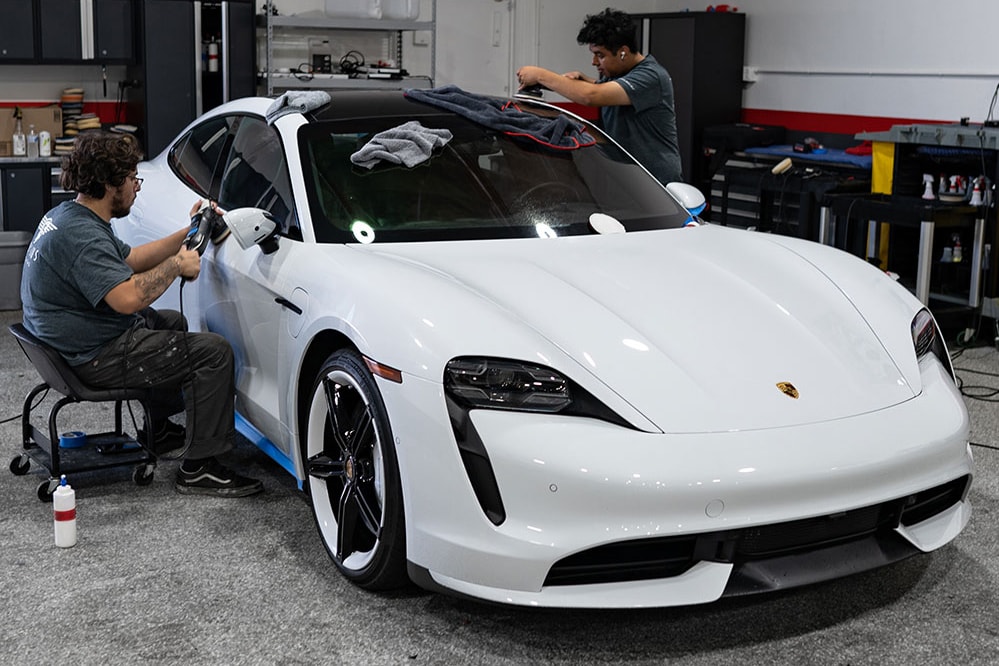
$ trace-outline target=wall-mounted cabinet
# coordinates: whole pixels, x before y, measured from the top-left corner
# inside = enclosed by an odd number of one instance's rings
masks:
[[[260,19],[261,36],[265,46],[260,61],[260,81],[263,94],[273,96],[287,89],[318,88],[398,88],[412,85],[415,79],[432,86],[435,77],[436,45],[436,0],[430,1],[430,19],[366,18],[353,18],[345,16],[330,16],[317,12],[301,15],[282,16],[273,13],[274,3],[269,0],[265,4],[265,14]],[[403,36],[410,36],[411,43],[429,47],[429,59],[422,71],[411,71],[404,60]],[[390,67],[378,67],[377,62],[391,61]],[[291,55],[284,56],[287,62],[282,62],[281,49]],[[361,45],[377,43],[376,49]]]
[[[0,24],[0,62],[13,63],[73,64],[98,63],[119,64],[131,62],[134,56],[132,3],[128,0],[4,0],[3,20]]]

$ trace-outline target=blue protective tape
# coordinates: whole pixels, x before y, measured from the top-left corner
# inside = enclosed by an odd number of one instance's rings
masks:
[[[61,434],[59,440],[59,448],[79,448],[86,445],[86,433],[79,431],[69,431]]]

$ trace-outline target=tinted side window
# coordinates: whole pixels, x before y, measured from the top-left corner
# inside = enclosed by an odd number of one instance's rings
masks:
[[[231,129],[235,125],[236,117],[229,116],[211,119],[194,128],[183,137],[171,148],[167,162],[176,175],[205,198],[213,198],[213,176]]]
[[[243,116],[228,152],[218,197],[219,206],[227,210],[244,207],[254,207],[264,209],[271,213],[282,234],[300,240],[301,235],[293,203],[288,170],[280,140],[275,130],[260,119]]]

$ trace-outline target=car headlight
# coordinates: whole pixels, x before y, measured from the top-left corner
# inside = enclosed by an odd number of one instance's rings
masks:
[[[553,369],[536,364],[510,359],[487,357],[457,357],[448,362],[444,372],[444,386],[446,394],[464,409],[490,409],[547,413],[592,417],[630,428],[634,427],[584,389]]]
[[[947,370],[952,378],[955,378],[952,365],[940,332],[931,314],[926,309],[922,309],[916,315],[911,324],[911,330],[915,353],[918,360],[929,354],[933,354]]]
[[[466,357],[454,359],[447,364],[445,371],[445,386],[455,398],[471,407],[554,413],[571,404],[572,400],[568,381],[562,375],[545,367],[503,359]]]

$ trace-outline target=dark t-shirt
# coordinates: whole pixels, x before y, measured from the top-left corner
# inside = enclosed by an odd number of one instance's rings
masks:
[[[676,181],[682,181],[682,168],[677,136],[673,86],[669,74],[652,55],[646,55],[641,62],[624,75],[603,81],[617,81],[628,95],[631,104],[626,106],[610,106],[601,108],[601,117],[603,128],[657,178],[664,185]]]
[[[88,208],[73,201],[67,201],[48,212],[42,219],[27,251],[22,275],[21,292],[24,326],[37,337],[61,353],[70,365],[78,365],[93,359],[103,346],[126,331],[138,320],[138,316],[117,313],[102,300],[111,289],[129,279],[134,272],[124,261],[132,249],[115,235],[110,225]]]

